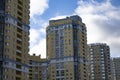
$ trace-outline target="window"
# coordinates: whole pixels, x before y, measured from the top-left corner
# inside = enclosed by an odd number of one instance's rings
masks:
[[[12,0],[6,0],[6,2],[10,2]]]
[[[5,36],[5,39],[9,40],[10,38],[10,36]]]
[[[59,76],[59,71],[57,71],[56,74],[56,76]]]
[[[6,47],[5,52],[9,52],[9,49],[7,48]]]
[[[8,75],[5,75],[5,79],[7,80],[8,79]]]
[[[64,76],[64,70],[61,70],[61,76]]]
[[[5,45],[8,46],[11,44],[8,42],[6,42]]]

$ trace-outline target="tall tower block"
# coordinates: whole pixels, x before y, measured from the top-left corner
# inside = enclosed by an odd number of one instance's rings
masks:
[[[75,15],[73,16],[67,17],[62,19],[54,20],[50,20],[49,25],[46,30],[47,48],[47,57],[49,61],[48,68],[48,79],[51,80],[84,80],[88,80],[87,69],[87,38],[86,27],[84,23],[82,23],[82,19],[79,16]]]
[[[29,42],[29,29],[30,29],[29,25],[29,21],[30,15],[29,17],[30,10],[29,12],[30,5],[29,7],[30,1],[31,0],[0,0],[0,80],[28,80],[29,78],[28,76],[29,68],[27,64],[28,64],[28,60]]]

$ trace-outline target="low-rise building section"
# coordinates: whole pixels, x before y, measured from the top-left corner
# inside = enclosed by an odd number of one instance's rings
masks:
[[[46,59],[41,59],[41,58],[40,54],[39,56],[37,56],[34,54],[32,55],[30,55],[29,58],[29,80],[47,80],[47,66],[48,64]]]

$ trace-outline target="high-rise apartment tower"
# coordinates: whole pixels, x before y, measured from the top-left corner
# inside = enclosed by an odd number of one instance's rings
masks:
[[[29,28],[30,30],[29,23],[29,16],[30,10],[29,12],[30,5],[29,7],[30,0],[0,0],[0,80],[28,80],[29,78],[28,74],[29,70],[28,63],[28,55],[29,47],[28,49],[29,43]]]
[[[90,61],[89,60],[90,64],[90,70],[91,68],[90,73],[90,77],[91,75],[90,80],[112,80],[111,77],[111,72],[110,57],[110,50],[108,45],[103,43],[95,43],[93,44],[89,44],[88,47],[89,55],[90,59],[89,57]]]
[[[114,77],[115,75],[116,80],[120,80],[120,57],[115,57],[117,58],[113,58],[112,62],[113,60],[113,70],[115,70]]]
[[[50,20],[49,25],[46,30],[47,48],[47,58],[49,62],[48,67],[48,79],[51,80],[88,80],[87,69],[87,38],[86,27],[82,20],[79,16],[75,15],[76,16],[72,16],[61,19],[55,20]]]

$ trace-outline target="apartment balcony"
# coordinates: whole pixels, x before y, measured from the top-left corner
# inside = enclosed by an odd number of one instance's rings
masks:
[[[21,53],[22,53],[22,51],[17,49],[16,52]]]

